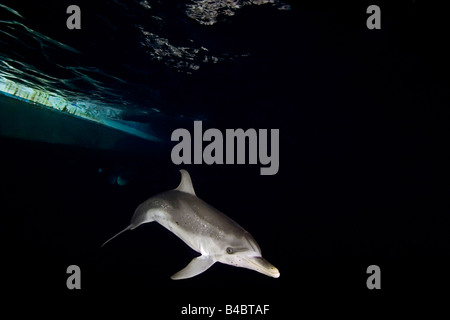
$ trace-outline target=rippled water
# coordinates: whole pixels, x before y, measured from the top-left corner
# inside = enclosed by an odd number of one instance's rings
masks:
[[[65,12],[65,2],[57,5],[49,1],[36,3],[14,2],[0,5],[0,82],[5,93],[50,107],[118,128],[136,133],[142,137],[158,139],[158,131],[164,132],[186,120],[211,118],[228,109],[223,97],[230,97],[230,101],[241,99],[248,89],[242,86],[244,80],[257,86],[260,81],[248,66],[254,64],[261,50],[277,50],[276,45],[269,49],[264,46],[273,44],[285,30],[268,27],[259,30],[268,16],[275,21],[285,18],[291,7],[287,4],[276,0],[242,1],[182,1],[172,4],[162,1],[126,1],[105,0],[92,3],[81,3],[82,30],[67,30],[65,20],[68,16]]]

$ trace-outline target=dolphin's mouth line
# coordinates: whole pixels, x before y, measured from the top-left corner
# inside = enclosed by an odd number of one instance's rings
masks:
[[[248,262],[256,267],[256,271],[257,270],[263,273],[273,275],[271,276],[279,277],[280,273],[278,269],[263,258],[261,257],[254,256],[254,257],[244,259]],[[258,259],[260,259],[265,262],[271,265],[271,267],[267,268],[260,264],[255,262],[254,260],[255,258]]]

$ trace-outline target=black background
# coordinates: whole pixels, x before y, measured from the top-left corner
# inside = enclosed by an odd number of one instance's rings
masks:
[[[225,304],[270,304],[270,314],[264,317],[274,319],[286,314],[300,315],[304,307],[316,312],[353,311],[361,307],[374,312],[385,306],[398,306],[399,299],[439,296],[448,284],[449,250],[449,106],[448,71],[444,12],[423,1],[378,2],[382,11],[382,30],[367,30],[365,10],[369,4],[364,1],[344,4],[295,2],[290,12],[274,13],[266,7],[238,14],[234,24],[217,27],[211,35],[199,31],[201,41],[209,41],[212,48],[240,51],[247,45],[253,56],[223,65],[206,67],[192,75],[181,74],[150,63],[145,66],[158,73],[158,81],[144,73],[136,82],[156,90],[169,113],[203,114],[207,117],[204,128],[280,128],[280,170],[276,176],[259,176],[259,165],[187,165],[198,196],[230,216],[250,232],[260,244],[264,256],[281,271],[280,279],[272,279],[248,270],[217,264],[203,274],[190,280],[172,281],[170,276],[185,266],[196,254],[178,239],[157,224],[148,224],[122,235],[102,249],[101,243],[127,225],[137,205],[153,194],[176,187],[180,177],[170,158],[171,143],[168,134],[164,146],[149,144],[145,150],[97,150],[1,137],[2,162],[1,189],[2,201],[3,284],[18,312],[54,312],[59,305],[73,311],[113,315],[119,310],[151,317],[154,313],[180,317],[181,307],[191,305],[224,308]],[[123,52],[114,53],[115,42],[102,33],[102,24],[95,16],[102,11],[102,3],[79,2],[83,17],[82,31],[68,31],[65,27],[67,1],[11,4],[43,33],[87,51],[90,63],[103,60],[106,69],[110,59],[127,59]],[[82,272],[81,291],[71,291],[66,288],[66,268],[73,264],[80,266]],[[381,268],[381,290],[368,290],[366,268],[373,263]],[[106,175],[126,169],[133,171],[133,179],[124,187],[110,184]],[[165,132],[171,133],[173,123],[167,125]],[[63,120],[69,128],[75,120]],[[97,43],[95,51],[86,42]],[[127,69],[118,71],[127,77]],[[185,128],[192,130],[192,121]]]

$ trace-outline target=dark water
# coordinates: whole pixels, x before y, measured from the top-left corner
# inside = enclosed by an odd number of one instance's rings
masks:
[[[341,311],[359,306],[381,306],[392,297],[433,295],[448,282],[449,234],[449,97],[443,13],[422,1],[382,4],[382,30],[368,31],[365,25],[367,4],[338,4],[270,1],[259,5],[244,1],[228,2],[176,1],[78,1],[82,14],[82,30],[67,30],[66,25],[68,1],[3,1],[0,10],[0,77],[63,97],[68,101],[86,101],[90,113],[131,124],[158,137],[159,142],[146,141],[119,131],[2,96],[0,121],[2,165],[1,190],[3,287],[20,312],[51,312],[57,305],[84,313],[90,310],[109,315],[121,310],[152,316],[164,312],[169,317],[180,316],[181,307],[190,305],[223,307],[227,304],[271,304],[269,318],[301,314],[300,306],[311,306],[316,300],[328,306],[337,301]],[[203,120],[204,128],[278,128],[280,132],[280,171],[274,176],[259,176],[259,165],[186,165],[199,196],[233,218],[254,235],[266,258],[281,271],[280,279],[272,279],[254,272],[218,264],[194,279],[173,282],[169,277],[184,266],[197,254],[158,224],[149,224],[120,236],[101,250],[100,244],[127,225],[136,206],[152,195],[175,187],[179,181],[178,167],[172,163],[170,133],[177,128],[192,129],[194,119]],[[70,292],[66,287],[66,267],[75,263],[82,269],[82,290]],[[367,266],[377,264],[382,270],[382,289],[376,292],[366,289]]]

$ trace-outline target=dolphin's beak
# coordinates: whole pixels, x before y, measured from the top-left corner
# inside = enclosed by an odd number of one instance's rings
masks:
[[[262,257],[254,256],[256,257],[248,257],[244,259],[247,263],[245,267],[256,271],[271,277],[277,278],[281,275],[280,274],[279,270],[265,259]]]

